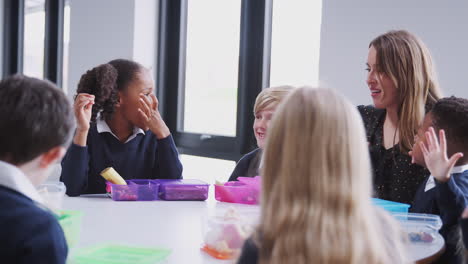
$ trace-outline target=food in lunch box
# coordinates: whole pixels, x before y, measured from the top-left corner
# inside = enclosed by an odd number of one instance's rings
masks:
[[[230,259],[235,257],[240,251],[244,242],[252,233],[254,229],[253,225],[240,216],[234,208],[230,208],[223,216],[219,216],[209,220],[208,227],[208,232],[205,233],[204,239],[205,243],[202,250],[214,257],[220,259]]]
[[[125,201],[136,201],[138,197],[137,196],[133,191],[129,190],[115,190],[113,194],[114,200]]]
[[[117,173],[113,167],[109,167],[105,169],[100,173],[102,177],[103,177],[108,181],[114,184],[123,185],[127,185],[126,181]]]
[[[434,240],[434,236],[432,234],[422,231],[418,232],[409,232],[408,235],[411,242],[420,242],[429,243],[433,241]]]

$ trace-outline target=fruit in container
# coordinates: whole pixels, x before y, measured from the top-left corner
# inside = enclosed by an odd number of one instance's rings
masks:
[[[117,173],[113,167],[109,167],[105,169],[100,173],[102,177],[103,177],[108,181],[114,184],[123,185],[127,185],[126,181],[121,177],[119,173]]]

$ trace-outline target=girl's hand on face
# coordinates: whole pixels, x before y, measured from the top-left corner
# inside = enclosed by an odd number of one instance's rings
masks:
[[[138,110],[140,115],[146,124],[149,128],[156,136],[159,139],[165,138],[170,135],[170,131],[162,118],[158,110],[158,101],[155,95],[151,94],[149,97],[144,95],[145,94],[140,94],[140,107]]]
[[[446,139],[444,130],[439,130],[439,134],[440,144],[434,130],[431,126],[425,134],[427,142],[427,146],[421,140],[420,144],[421,150],[423,154],[427,168],[428,168],[434,178],[440,182],[447,182],[450,178],[450,173],[452,169],[456,163],[463,155],[461,152],[453,154],[448,160],[447,154]]]
[[[94,105],[95,101],[95,96],[90,94],[85,93],[81,93],[76,96],[74,103],[74,111],[77,123],[77,132],[86,132],[89,130],[90,126],[90,121],[92,113],[92,106]]]

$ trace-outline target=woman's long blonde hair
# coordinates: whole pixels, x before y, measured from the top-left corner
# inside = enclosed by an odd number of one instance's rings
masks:
[[[406,153],[412,148],[417,130],[422,123],[426,111],[426,105],[430,106],[436,102],[441,96],[441,95],[432,58],[428,49],[424,43],[416,36],[404,30],[390,31],[372,40],[368,47],[372,46],[376,49],[377,55],[377,62],[380,72],[388,76],[393,82],[399,92],[400,98],[400,105],[398,111],[399,120],[398,124],[399,136],[399,146],[402,152]]]
[[[329,89],[314,89],[304,86],[293,91],[278,108],[272,121],[266,143],[262,173],[261,223],[258,229],[259,263],[268,264],[292,263],[296,264],[317,263],[325,264],[352,263],[405,263],[405,255],[401,244],[398,229],[389,217],[377,210],[371,203],[371,171],[367,145],[362,121],[356,109],[344,97]]]

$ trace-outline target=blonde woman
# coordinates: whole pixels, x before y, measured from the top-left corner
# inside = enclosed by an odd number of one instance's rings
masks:
[[[405,203],[412,203],[415,194],[418,187],[429,173],[421,166],[411,163],[411,159],[408,153],[414,142],[414,138],[426,112],[441,97],[432,60],[429,51],[421,40],[407,31],[400,30],[389,32],[377,37],[370,43],[367,61],[367,82],[374,105],[358,107],[365,124],[374,172],[374,187],[377,197],[384,199]]]
[[[402,241],[402,235],[391,217],[371,204],[371,171],[366,139],[361,119],[356,109],[343,97],[332,90],[303,87],[292,92],[279,107],[272,122],[266,144],[262,170],[262,186],[261,219],[258,229],[254,236],[245,242],[239,263],[281,264],[285,263],[304,264],[309,263],[332,264],[353,264],[408,263]]]
[[[258,148],[247,154],[240,159],[230,177],[228,181],[236,181],[238,176],[247,177],[253,177],[259,175],[259,170],[262,151],[266,137],[270,121],[275,111],[277,106],[287,95],[293,88],[292,86],[279,86],[265,89],[257,96],[254,107],[254,114],[255,118],[253,128]]]

